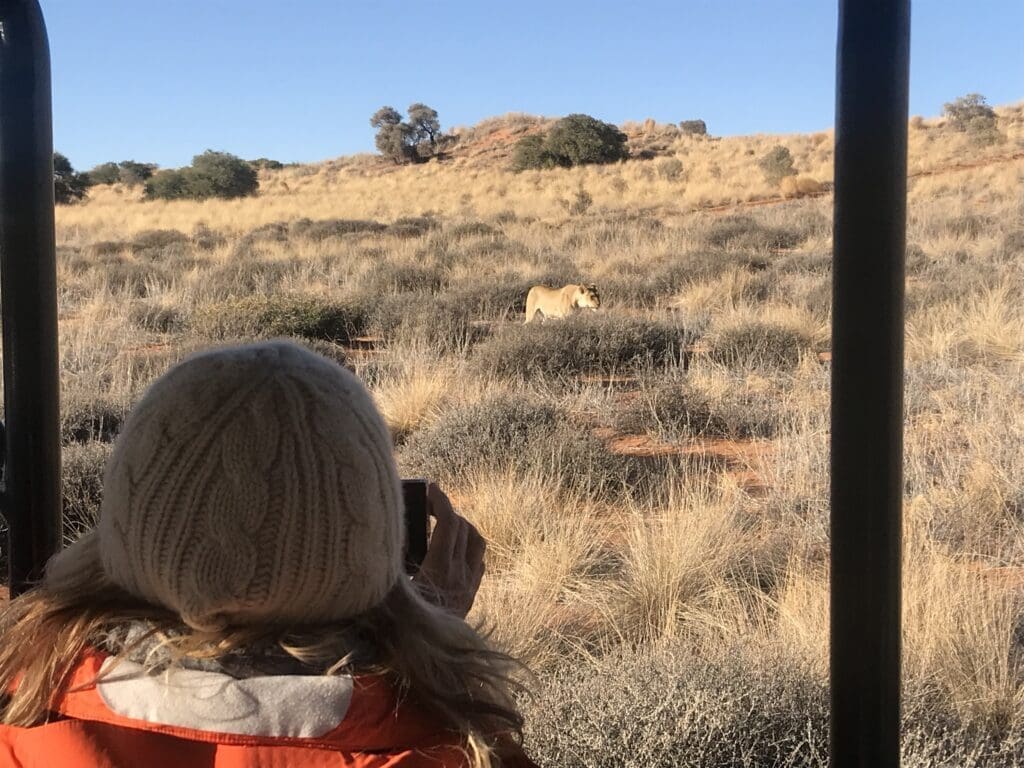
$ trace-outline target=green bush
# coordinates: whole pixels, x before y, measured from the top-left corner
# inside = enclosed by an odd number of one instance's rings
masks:
[[[145,196],[149,199],[193,199],[200,200],[212,198],[230,199],[254,195],[259,187],[256,170],[247,162],[229,153],[208,150],[202,154],[195,156],[190,167],[180,169],[159,171],[145,181]]]
[[[557,167],[571,167],[576,165],[613,163],[628,158],[627,137],[616,126],[582,114],[573,114],[559,120],[549,130],[545,136],[532,135],[524,137],[517,142],[511,168],[516,171]]]
[[[546,147],[558,160],[560,165],[606,164],[619,161],[627,158],[626,135],[613,124],[606,123],[584,114],[572,114],[556,122],[549,131],[545,141]]]
[[[793,162],[792,156],[789,149],[780,145],[775,145],[757,162],[766,181],[775,187],[787,176],[797,175]]]
[[[187,176],[189,196],[193,199],[202,199],[215,198],[228,199],[244,197],[255,194],[259,185],[256,171],[245,161],[228,153],[208,150],[202,154],[194,157],[190,171]]]
[[[117,162],[108,162],[99,165],[88,171],[88,175],[90,184],[112,184],[117,183],[120,179],[120,168]]]
[[[284,164],[279,161],[263,157],[249,161],[250,165],[257,170],[280,170],[284,168]]]
[[[290,336],[341,343],[350,343],[351,338],[365,334],[366,319],[357,307],[329,302],[309,297],[297,296],[253,296],[201,306],[190,319],[193,331],[208,338],[228,340]]]
[[[967,133],[976,142],[980,144],[990,144],[999,142],[1003,138],[997,127],[997,117],[995,112],[987,103],[985,97],[980,94],[974,93],[959,97],[952,102],[944,104],[943,112],[952,127],[959,132]]]
[[[188,197],[188,182],[184,170],[178,169],[165,169],[155,173],[144,185],[146,199],[162,199],[167,200],[184,199]]]
[[[511,169],[517,172],[532,169],[544,169],[559,166],[559,159],[548,150],[544,135],[527,135],[518,140],[514,148]]]
[[[584,374],[618,374],[635,373],[650,367],[676,363],[683,358],[685,349],[693,340],[692,335],[675,323],[618,317],[613,318],[580,316],[563,320],[511,326],[477,348],[473,361],[477,369],[499,376],[574,378]]]
[[[140,163],[130,160],[126,160],[118,164],[118,181],[130,187],[141,185],[153,175],[157,169],[156,164]]]
[[[56,204],[71,204],[84,199],[87,195],[89,180],[88,175],[76,172],[67,157],[55,151],[53,155],[54,199]]]

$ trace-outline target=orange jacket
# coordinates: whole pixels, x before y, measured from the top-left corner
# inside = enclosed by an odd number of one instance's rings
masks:
[[[74,671],[66,691],[56,698],[50,722],[29,728],[0,725],[0,767],[35,768],[300,768],[463,768],[467,763],[458,735],[432,726],[425,714],[407,701],[399,703],[391,687],[379,677],[328,677],[281,676],[239,681],[217,673],[190,671],[145,677],[123,673],[127,661],[115,665],[97,684],[96,679],[110,658],[102,653],[88,653]],[[537,768],[519,750],[502,764],[510,768]]]

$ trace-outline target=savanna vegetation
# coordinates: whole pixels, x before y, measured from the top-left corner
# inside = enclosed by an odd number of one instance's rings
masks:
[[[541,764],[563,766],[823,766],[827,764],[828,513],[827,490],[832,135],[711,138],[697,125],[623,125],[629,161],[511,172],[511,154],[518,138],[549,132],[552,121],[513,115],[461,130],[448,160],[402,165],[378,157],[345,158],[316,165],[259,169],[259,193],[230,200],[150,200],[128,183],[94,186],[86,202],[57,211],[65,488],[68,537],[91,526],[101,492],[99,471],[128,408],[151,379],[198,346],[266,336],[290,336],[353,368],[370,386],[391,427],[403,472],[437,477],[489,541],[487,578],[472,617],[534,668],[536,696],[526,701],[528,748]],[[1024,105],[993,109],[999,142],[979,141],[953,117],[912,121],[908,234],[904,636],[904,765],[1010,767],[1024,759]],[[531,284],[597,283],[603,308],[565,321],[522,326],[523,303]],[[793,174],[817,184],[786,198],[777,185]]]

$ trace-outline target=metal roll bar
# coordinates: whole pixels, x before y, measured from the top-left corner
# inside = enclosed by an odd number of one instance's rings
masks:
[[[831,768],[889,768],[900,764],[901,558],[904,286],[910,10],[909,0],[840,0],[837,61],[837,105],[835,151],[831,431],[831,725]]]
[[[9,587],[13,596],[25,590],[60,544],[61,510],[56,284],[50,62],[46,31],[38,0],[0,0],[0,299],[2,303],[4,402],[6,427],[2,506],[9,528]]]

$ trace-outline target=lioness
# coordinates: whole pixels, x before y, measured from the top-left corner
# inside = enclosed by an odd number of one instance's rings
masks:
[[[600,307],[600,298],[595,286],[587,286],[576,284],[572,284],[559,288],[549,288],[545,286],[535,286],[530,289],[527,298],[525,323],[533,322],[539,310],[545,319],[550,318],[562,318],[571,314],[575,308],[584,308],[595,310]]]

